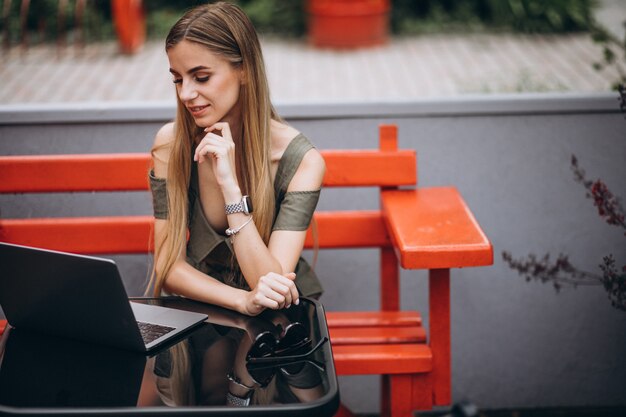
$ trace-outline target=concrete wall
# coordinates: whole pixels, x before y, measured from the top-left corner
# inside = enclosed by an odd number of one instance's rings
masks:
[[[452,270],[453,400],[468,398],[483,408],[537,406],[626,405],[626,314],[611,307],[602,287],[564,289],[558,294],[548,285],[526,282],[500,260],[505,249],[517,256],[567,253],[576,267],[598,273],[602,257],[612,252],[622,266],[626,261],[626,241],[623,230],[604,224],[569,169],[571,155],[575,154],[591,179],[602,178],[617,195],[626,198],[626,119],[619,113],[616,95],[533,95],[508,97],[484,97],[399,103],[324,105],[278,105],[280,113],[322,148],[376,148],[379,123],[396,123],[399,127],[400,147],[417,149],[419,186],[456,185],[495,247],[495,263],[492,267]],[[75,107],[0,107],[0,154],[14,154],[148,151],[157,128],[174,114],[170,104]],[[316,268],[327,290],[322,300],[328,310],[374,309],[378,308],[377,259],[375,250],[321,250]],[[103,197],[71,195],[0,196],[1,216],[34,215],[150,213],[150,200],[146,193],[116,193]],[[346,377],[340,379],[342,399],[357,412],[377,412],[378,377]],[[377,208],[378,203],[375,189],[350,190],[332,189],[323,192],[319,209]],[[421,310],[427,320],[427,278],[425,270],[402,272],[402,308]],[[146,276],[148,260],[141,256],[116,256],[130,294],[137,294]]]

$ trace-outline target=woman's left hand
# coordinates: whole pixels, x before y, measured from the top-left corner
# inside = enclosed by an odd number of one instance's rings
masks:
[[[241,312],[254,317],[267,308],[275,310],[284,308],[288,308],[293,304],[299,304],[299,293],[294,281],[296,277],[295,273],[287,273],[283,275],[271,272],[260,278],[256,287],[247,293],[244,301],[244,305]]]
[[[202,164],[206,159],[211,161],[214,174],[218,183],[222,189],[231,186],[238,186],[236,173],[235,152],[235,145],[232,136],[229,124],[226,122],[219,122],[205,129],[206,134],[195,149],[194,160]],[[220,131],[221,135],[214,133],[216,131]]]

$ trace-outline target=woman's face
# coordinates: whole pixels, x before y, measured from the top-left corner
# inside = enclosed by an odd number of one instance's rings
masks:
[[[173,76],[178,96],[194,119],[197,126],[202,127],[208,127],[218,122],[236,123],[240,116],[238,99],[242,80],[242,71],[232,66],[228,61],[213,53],[206,46],[184,40],[167,51],[170,67],[170,71]]]

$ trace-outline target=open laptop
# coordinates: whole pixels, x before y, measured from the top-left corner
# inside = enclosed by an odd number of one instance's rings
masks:
[[[0,242],[0,304],[9,323],[17,329],[23,329],[146,353],[184,331],[204,321],[208,315],[151,305],[142,304],[129,301],[116,265],[112,260],[4,243]]]

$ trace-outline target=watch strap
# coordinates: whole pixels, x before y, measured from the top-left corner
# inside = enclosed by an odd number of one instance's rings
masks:
[[[239,203],[235,203],[229,204],[225,204],[225,209],[226,215],[228,215],[243,212],[241,213],[250,214],[251,210],[250,209],[250,204],[247,202],[251,200],[248,195],[244,195]]]
[[[244,407],[249,406],[252,394],[252,392],[251,392],[245,397],[244,398],[236,396],[228,391],[226,395],[227,403],[232,406],[240,407]]]

